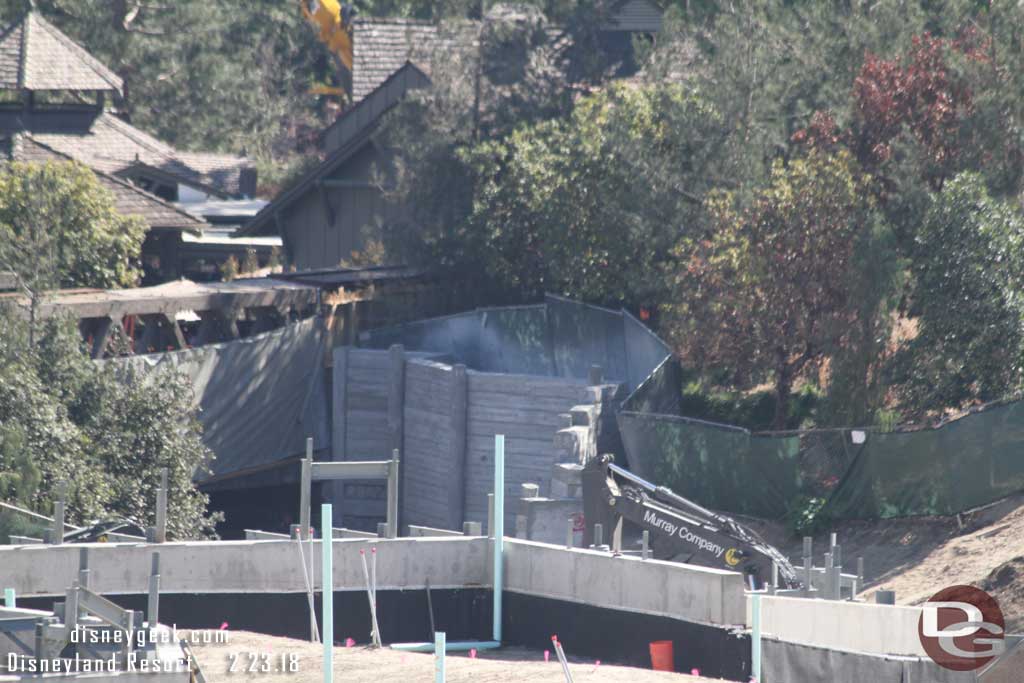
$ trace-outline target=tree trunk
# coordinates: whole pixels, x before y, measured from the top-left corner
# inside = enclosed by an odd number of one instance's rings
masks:
[[[775,430],[781,430],[785,429],[788,416],[788,409],[792,385],[792,380],[789,367],[784,364],[777,370],[775,388],[776,397],[775,414],[773,419],[772,428]]]

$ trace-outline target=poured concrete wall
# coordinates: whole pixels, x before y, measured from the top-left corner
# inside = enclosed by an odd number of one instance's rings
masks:
[[[93,544],[54,546],[21,546],[0,549],[0,587],[14,587],[22,597],[62,594],[77,576],[80,548],[89,548],[90,589],[107,595],[146,593],[152,553],[161,552],[161,591],[165,593],[282,593],[306,591],[297,541],[227,541],[160,544]],[[556,600],[717,625],[743,624],[743,586],[740,574],[666,562],[612,556],[606,553],[505,539],[505,588],[510,591]],[[336,590],[365,590],[359,549],[377,548],[378,587],[383,590],[423,588],[428,580],[433,588],[489,587],[491,546],[487,538],[427,537],[369,541],[358,539],[334,541],[334,582]],[[316,585],[320,586],[320,542],[312,542]]]
[[[584,603],[594,606],[668,617],[699,623],[717,625],[742,625],[744,620],[743,578],[739,573],[625,556],[614,557],[607,553],[578,549],[569,550],[560,547],[533,542],[507,539],[505,543],[506,561],[505,588],[510,591],[571,602]]]
[[[895,606],[774,596],[762,596],[762,632],[779,640],[800,643],[814,647],[847,650],[879,655],[927,656],[918,639],[918,622],[922,611],[920,607]],[[747,612],[747,624],[751,624],[749,598]]]
[[[279,541],[228,541],[155,544],[96,544],[7,547],[0,549],[0,587],[15,587],[19,596],[63,594],[77,576],[80,548],[89,547],[90,589],[103,594],[146,593],[153,552],[161,553],[161,591],[167,593],[250,593],[306,591],[298,542],[283,540]],[[378,586],[382,589],[422,588],[428,578],[432,587],[440,588],[487,585],[489,578],[486,572],[488,541],[483,538],[407,538],[376,542]],[[334,582],[336,590],[366,590],[359,551],[372,545],[361,538],[334,542]],[[312,562],[317,585],[321,584],[321,542],[314,541]],[[308,542],[303,544],[306,563],[310,562]]]

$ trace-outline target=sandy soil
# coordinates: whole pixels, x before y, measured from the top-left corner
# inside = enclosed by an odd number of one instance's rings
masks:
[[[322,646],[304,641],[229,630],[226,644],[193,645],[193,653],[209,683],[240,683],[246,681],[265,683],[317,683],[321,681]],[[450,654],[446,659],[446,679],[450,682],[489,682],[520,681],[564,683],[564,677],[553,653],[550,662],[545,663],[541,652],[512,648],[504,648],[496,651],[480,652],[474,660],[466,654]],[[388,649],[374,650],[357,646],[352,648],[336,647],[334,655],[334,680],[347,682],[408,683],[434,680],[433,654],[405,653]],[[708,682],[713,679],[602,664],[595,666],[595,662],[570,658],[571,673],[576,682],[654,683],[660,681],[684,683]],[[244,671],[258,654],[268,654],[271,668],[280,668],[282,656],[296,655],[298,671],[293,673],[275,671],[248,673]],[[230,672],[234,661],[236,672]]]
[[[920,604],[944,587],[959,584],[975,585],[989,591],[999,602],[1010,631],[1024,632],[1024,494],[1017,494],[986,508],[954,517],[917,518],[868,522],[852,521],[839,523],[834,530],[838,533],[846,571],[854,572],[857,556],[865,557],[866,588],[860,596],[871,600],[878,589],[895,590],[898,604]],[[802,553],[800,540],[791,538],[778,526],[752,523],[797,564]],[[826,533],[815,538],[815,562],[820,566],[828,541]]]

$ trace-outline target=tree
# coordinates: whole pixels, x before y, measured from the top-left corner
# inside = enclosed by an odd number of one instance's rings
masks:
[[[914,280],[911,309],[918,333],[896,356],[889,367],[890,379],[907,414],[914,416],[971,403],[999,399],[1021,387],[1024,370],[1024,308],[1021,284],[1024,280],[1024,221],[1017,207],[990,196],[980,175],[966,172],[947,182],[942,192],[932,196],[916,236],[912,268]]]
[[[683,234],[697,232],[702,195],[713,185],[715,154],[725,135],[718,117],[702,97],[679,86],[648,86],[641,88],[613,84],[597,94],[580,100],[568,119],[541,122],[518,129],[504,139],[481,143],[462,154],[473,180],[473,208],[459,232],[439,244],[458,250],[467,267],[478,267],[497,289],[528,300],[550,291],[603,304],[653,308],[664,299],[664,278],[672,247]]]
[[[394,166],[377,169],[381,186],[386,188],[389,201],[406,210],[385,225],[385,245],[393,262],[427,262],[434,267],[458,269],[460,278],[471,272],[478,283],[483,264],[474,262],[476,239],[467,220],[473,211],[474,194],[479,180],[472,152],[475,146],[505,139],[518,127],[561,116],[571,110],[571,94],[559,56],[559,46],[553,43],[546,19],[536,11],[513,11],[501,7],[480,22],[448,21],[439,25],[439,47],[416,57],[420,63],[430,64],[432,87],[409,94],[385,121],[377,139],[381,146],[393,152]],[[488,293],[500,297],[492,288]]]
[[[191,390],[186,379],[172,371],[145,378],[117,375],[112,364],[94,363],[84,351],[73,321],[50,319],[45,322],[45,336],[27,351],[23,341],[27,333],[23,320],[7,311],[0,311],[0,496],[47,514],[52,510],[53,493],[61,482],[68,485],[68,522],[79,524],[110,516],[123,516],[143,524],[154,524],[155,492],[161,467],[169,470],[168,532],[176,539],[209,536],[220,516],[207,514],[208,497],[193,486],[192,477],[213,456],[201,441],[200,427],[191,404]]]
[[[137,263],[146,227],[140,218],[123,216],[116,211],[111,194],[100,185],[93,171],[75,162],[20,163],[12,162],[0,166],[0,267],[15,272],[20,287],[29,297],[29,343],[33,343],[39,305],[46,290],[62,287],[86,287],[107,288],[133,285],[139,274]]]
[[[14,162],[0,167],[0,241],[4,265],[19,274],[25,282],[31,280],[54,286],[108,288],[133,285],[140,274],[136,263],[146,229],[145,223],[137,217],[125,217],[116,211],[112,194],[100,185],[94,173],[86,167],[75,162],[20,163]]]
[[[705,239],[684,241],[677,250],[684,262],[677,279],[677,302],[672,308],[676,335],[686,355],[696,364],[707,362],[732,368],[736,382],[750,386],[769,380],[774,385],[776,406],[773,427],[786,427],[789,400],[795,382],[808,367],[820,363],[843,342],[850,324],[853,287],[862,275],[857,268],[857,246],[873,234],[874,205],[864,187],[865,181],[847,151],[832,155],[814,151],[806,158],[775,164],[768,186],[757,192],[749,206],[738,206],[735,195],[721,194],[708,201],[712,228]]]

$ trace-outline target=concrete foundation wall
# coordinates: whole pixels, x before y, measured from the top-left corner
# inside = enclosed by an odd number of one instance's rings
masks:
[[[614,557],[607,553],[578,549],[572,550],[534,542],[506,539],[505,586],[507,590],[531,595],[607,608],[675,618],[697,623],[717,625],[741,625],[744,620],[743,578],[739,573],[622,556]]]
[[[794,642],[816,647],[846,650],[879,655],[926,656],[918,637],[918,624],[922,609],[918,607],[879,605],[875,604],[819,600],[774,596],[762,596],[762,633],[780,640]],[[746,624],[750,624],[750,601],[748,596]]]
[[[90,544],[55,546],[19,546],[0,549],[0,587],[14,587],[20,597],[62,595],[77,577],[80,549],[89,548],[90,589],[105,595],[141,594],[147,591],[152,553],[160,552],[162,593],[293,593],[306,591],[297,541],[230,541],[153,544]],[[637,558],[613,557],[609,554],[505,538],[505,589],[544,598],[717,625],[732,625],[743,623],[743,578],[736,573]],[[427,537],[367,541],[360,539],[334,541],[334,584],[337,591],[365,591],[360,550],[377,547],[378,587],[383,590],[423,588],[428,580],[433,588],[489,587],[491,546],[487,538]],[[320,541],[312,542],[315,585],[320,586]],[[309,566],[309,544],[302,543]]]
[[[258,593],[306,591],[298,542],[284,541],[230,541],[153,544],[80,544],[60,546],[19,546],[0,549],[0,587],[15,587],[19,596],[62,595],[77,577],[80,548],[89,547],[90,589],[103,594],[146,593],[153,552],[161,553],[161,591],[167,593]],[[488,541],[483,538],[404,538],[393,540],[376,540],[378,586],[382,589],[423,588],[428,578],[431,586],[439,588],[487,585],[490,577],[487,573]],[[368,549],[372,543],[359,539],[334,541],[334,583],[336,590],[366,590],[359,549]],[[315,583],[321,585],[321,542],[312,542]],[[308,568],[310,562],[309,543],[302,543]]]

